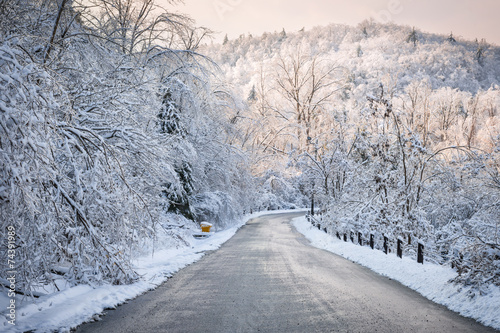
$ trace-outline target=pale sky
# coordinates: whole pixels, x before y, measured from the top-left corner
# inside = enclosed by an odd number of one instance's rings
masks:
[[[235,38],[242,34],[251,34],[258,36],[265,32],[281,31],[284,27],[287,32],[297,31],[304,27],[308,29],[318,25],[326,25],[332,23],[343,23],[351,25],[356,25],[365,19],[372,17],[380,22],[389,21],[399,24],[414,26],[425,32],[431,32],[445,34],[452,32],[456,36],[472,40],[485,38],[488,42],[500,45],[500,0],[315,0],[184,0],[185,4],[178,5],[175,10],[187,14],[196,20],[198,26],[204,26],[218,32],[217,41],[221,41],[226,32],[230,38]]]

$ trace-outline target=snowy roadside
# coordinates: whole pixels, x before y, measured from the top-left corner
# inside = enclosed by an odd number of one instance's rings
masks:
[[[493,286],[488,287],[488,294],[483,296],[477,295],[471,297],[470,288],[458,286],[448,282],[458,274],[451,268],[429,263],[419,264],[409,258],[399,258],[394,254],[385,255],[382,251],[373,250],[368,247],[364,247],[348,242],[344,242],[313,227],[303,216],[292,221],[293,226],[309,240],[312,246],[334,253],[368,268],[382,275],[398,281],[404,285],[418,292],[425,297],[454,311],[459,313],[463,316],[472,318],[486,325],[500,330],[500,288]]]
[[[234,235],[238,229],[251,219],[262,215],[283,213],[288,211],[277,211],[273,212],[265,211],[244,216],[234,227],[215,233],[210,237],[203,239],[199,239],[191,241],[191,247],[171,248],[158,251],[151,255],[139,258],[134,261],[134,269],[142,276],[140,280],[130,285],[104,285],[97,288],[93,288],[87,285],[81,285],[65,289],[36,299],[36,304],[29,301],[24,302],[18,297],[20,305],[16,307],[16,316],[15,327],[8,323],[7,310],[9,299],[4,293],[0,294],[0,303],[2,316],[0,318],[0,332],[23,332],[27,331],[44,332],[66,332],[84,322],[95,319],[106,309],[114,308],[123,303],[157,287],[178,271],[202,258],[206,251],[216,250]],[[299,210],[291,210],[296,213]]]

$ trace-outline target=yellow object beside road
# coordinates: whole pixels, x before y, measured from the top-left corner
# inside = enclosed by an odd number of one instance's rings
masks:
[[[210,230],[212,226],[212,224],[204,222],[203,221],[200,225],[202,230],[202,232],[210,232]]]

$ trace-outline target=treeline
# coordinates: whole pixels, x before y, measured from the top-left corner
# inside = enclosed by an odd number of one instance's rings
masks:
[[[58,288],[53,280],[63,278],[71,284],[128,283],[138,278],[130,265],[130,259],[160,246],[184,245],[183,230],[196,227],[194,222],[209,218],[216,222],[216,228],[223,228],[252,204],[253,181],[247,170],[247,157],[232,144],[239,137],[230,121],[229,111],[234,103],[230,93],[217,78],[217,65],[197,51],[198,44],[211,32],[207,29],[196,27],[191,19],[158,6],[153,0],[0,0],[0,237],[7,241],[8,231],[15,230],[16,246],[10,253],[6,241],[0,244],[1,258],[13,253],[13,268],[4,259],[0,265],[0,276],[5,277],[8,271],[17,271],[17,287],[20,293],[31,294],[42,286]]]

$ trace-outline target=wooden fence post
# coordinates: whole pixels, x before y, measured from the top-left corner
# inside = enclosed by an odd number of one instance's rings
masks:
[[[371,249],[374,249],[374,235],[372,234],[370,234],[370,245]]]
[[[314,216],[315,214],[314,198],[314,191],[311,196],[311,215]]]
[[[398,238],[397,243],[397,256],[400,258],[402,258],[402,252],[403,254],[402,245],[402,240]]]
[[[363,243],[362,236],[361,232],[358,232],[358,244],[362,246],[363,246]]]
[[[384,244],[383,246],[385,255],[386,254],[388,254],[388,239],[385,235],[384,237]]]
[[[418,243],[418,247],[417,262],[423,264],[424,262],[424,245],[420,243]]]

